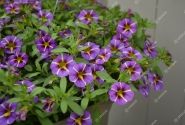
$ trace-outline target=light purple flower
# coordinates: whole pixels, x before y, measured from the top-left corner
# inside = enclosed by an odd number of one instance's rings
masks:
[[[47,112],[52,112],[53,108],[55,104],[55,101],[54,100],[50,98],[45,98],[47,99],[42,100],[43,106],[43,110],[45,110]]]
[[[20,12],[20,8],[19,4],[15,3],[9,3],[5,4],[5,7],[6,13],[11,14],[19,14]]]
[[[90,84],[93,80],[93,76],[92,72],[91,67],[86,64],[80,63],[79,64],[75,64],[70,70],[69,76],[69,80],[74,83],[77,87],[82,88],[83,88],[88,84]]]
[[[58,76],[60,77],[64,77],[69,75],[70,69],[75,63],[72,56],[71,56],[67,54],[64,54],[60,55],[52,61],[52,64],[51,62],[50,68],[53,74]]]
[[[34,0],[34,2],[31,2],[31,4],[32,8],[38,11],[40,11],[42,8],[42,4],[40,0]]]
[[[131,47],[130,47],[123,49],[121,57],[123,59],[132,59],[141,60],[142,58],[142,54],[137,50]]]
[[[91,114],[87,111],[86,110],[82,116],[81,116],[75,113],[71,113],[69,118],[67,119],[66,124],[69,125],[92,125],[92,123]]]
[[[16,112],[16,120],[19,121],[25,121],[27,117],[28,109],[25,107],[24,107],[19,110],[21,111]]]
[[[32,82],[28,80],[22,80],[24,81],[19,81],[15,84],[19,85],[23,85],[27,87],[27,91],[30,93],[31,92],[35,89],[35,84]]]
[[[21,68],[25,66],[28,61],[28,57],[26,53],[15,53],[17,54],[13,55],[10,56],[8,61],[10,66],[15,66],[13,67]]]
[[[99,18],[99,17],[95,11],[93,10],[82,10],[78,16],[78,18],[81,22],[85,24],[89,24],[93,22],[97,22]]]
[[[157,55],[157,51],[156,46],[157,42],[153,41],[155,42],[150,41],[146,41],[144,45],[144,53],[148,56],[152,58],[155,58]]]
[[[51,38],[53,37],[50,37],[52,36],[46,35],[42,37],[37,39],[35,42],[38,50],[39,50],[40,53],[46,53],[50,52],[54,49],[55,49],[57,45],[56,44],[55,40]]]
[[[84,44],[86,45],[82,45],[78,48],[84,48],[81,52],[82,57],[87,60],[91,60],[95,59],[97,55],[98,55],[100,50],[99,45],[96,44],[91,42],[87,42],[87,43]]]
[[[16,119],[16,112],[17,104],[15,103],[8,103],[6,102],[0,105],[0,125],[8,125],[14,123]]]
[[[131,74],[131,79],[129,80],[134,81],[135,81],[141,78],[142,70],[142,69],[139,64],[136,63],[138,62],[132,61],[127,61],[122,64],[120,69],[122,70],[120,71],[126,71],[130,76]]]
[[[105,68],[101,65],[93,64],[91,64],[92,73],[94,77],[94,81],[95,80],[100,83],[104,83],[104,80],[98,76],[97,76],[96,72],[101,71],[105,70],[103,69]]]
[[[110,89],[108,93],[109,95],[110,100],[115,103],[119,105],[124,105],[129,102],[133,100],[134,94],[134,93],[131,89],[129,85],[123,82],[117,82],[113,84]]]
[[[136,22],[135,22],[132,20],[128,18],[126,18],[122,20],[118,23],[117,30],[117,32],[123,34],[124,36],[129,38],[133,36],[132,35],[137,31],[137,26]]]
[[[6,36],[6,37],[1,40],[3,41],[0,41],[0,47],[4,48],[5,49],[5,53],[9,54],[13,54],[17,52],[20,52],[22,44],[22,41],[17,37],[12,35],[10,36]]]
[[[149,83],[153,86],[155,91],[159,91],[163,90],[164,86],[164,83],[161,77],[157,74],[149,72],[148,75],[148,79]]]
[[[110,49],[108,48],[102,48],[99,53],[95,61],[96,64],[103,64],[109,60],[112,54]]]
[[[59,36],[63,38],[69,38],[72,34],[71,30],[70,29],[66,29],[64,30],[63,30],[59,32]]]
[[[125,49],[125,45],[118,40],[114,39],[112,39],[109,44],[108,46],[112,52],[119,52],[117,51],[121,52]]]
[[[40,19],[45,25],[49,25],[53,19],[53,14],[51,12],[47,11],[40,10],[37,15]]]
[[[127,37],[126,38],[123,34],[119,33],[116,33],[118,34],[114,35],[112,39],[117,40],[124,44],[125,49],[126,48],[130,46],[130,44]]]

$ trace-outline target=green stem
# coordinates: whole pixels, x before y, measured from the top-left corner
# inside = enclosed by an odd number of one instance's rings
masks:
[[[56,11],[59,0],[56,0],[55,7],[54,6],[53,17]]]

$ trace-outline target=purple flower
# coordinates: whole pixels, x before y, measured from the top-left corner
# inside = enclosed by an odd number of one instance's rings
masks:
[[[45,25],[49,25],[53,19],[53,14],[51,12],[47,11],[40,10],[37,15]]]
[[[50,69],[51,69],[53,74],[58,76],[60,77],[64,77],[69,75],[70,68],[73,67],[73,66],[75,63],[72,56],[71,56],[67,54],[63,54],[61,55],[60,55],[52,61],[51,66],[50,64]]]
[[[71,30],[70,29],[66,29],[64,30],[59,32],[59,36],[63,38],[69,38],[72,34]]]
[[[92,123],[91,114],[87,111],[86,110],[82,116],[81,116],[75,113],[71,113],[69,118],[67,119],[66,124],[69,125],[92,125]]]
[[[56,44],[55,40],[54,40],[48,35],[46,35],[42,37],[37,39],[35,42],[38,50],[39,50],[40,53],[45,53],[50,52],[54,49],[55,49],[57,45]]]
[[[3,28],[5,24],[6,25],[10,20],[10,18],[8,17],[4,18],[0,18],[0,32]]]
[[[99,71],[103,71],[104,69],[104,67],[100,65],[94,64],[91,65],[91,66],[93,77],[94,75],[94,80],[98,81],[100,83],[104,83],[104,80],[96,75],[96,72]]]
[[[145,85],[139,85],[139,91],[143,96],[147,97],[149,94],[150,88],[148,84],[143,84]]]
[[[99,18],[97,14],[94,10],[82,10],[78,16],[78,18],[81,22],[85,24],[89,24],[93,22],[93,21],[96,22],[97,22]]]
[[[69,80],[74,83],[77,87],[83,88],[88,84],[89,84],[93,81],[93,77],[91,67],[89,66],[86,65],[88,64],[78,63],[80,64],[75,64],[70,70],[69,76]]]
[[[24,81],[19,81],[18,80],[17,85],[23,85],[27,87],[27,91],[30,93],[31,92],[35,89],[35,84],[32,82],[28,80],[22,80]]]
[[[28,57],[26,53],[16,53],[15,55],[11,55],[9,58],[8,63],[9,61],[10,66],[15,66],[13,67],[21,68],[25,66],[28,61]]]
[[[16,119],[16,112],[17,104],[15,103],[8,103],[6,102],[0,105],[0,125],[8,125],[14,123],[14,122]]]
[[[31,2],[31,5],[33,9],[40,11],[42,9],[42,5],[40,0],[36,0],[33,2]]]
[[[112,39],[117,40],[124,44],[125,48],[129,47],[130,45],[129,40],[128,42],[128,38],[123,35],[119,33],[115,34],[117,35],[114,35]]]
[[[142,69],[139,64],[136,63],[138,62],[132,61],[128,61],[124,62],[121,66],[121,71],[126,71],[130,76],[131,74],[131,79],[129,80],[134,81],[135,81],[139,79],[140,79],[142,71]]]
[[[39,30],[37,33],[37,35],[40,39],[41,38],[45,36],[51,37],[47,32],[43,30]]]
[[[123,49],[121,57],[123,58],[121,59],[134,59],[141,60],[142,58],[142,54],[137,50],[131,47],[129,47],[124,49]]]
[[[117,30],[117,32],[122,34],[126,37],[130,38],[136,31],[137,30],[137,26],[136,22],[135,22],[128,18],[126,18],[122,20],[118,23]]]
[[[149,72],[148,75],[148,79],[149,83],[153,86],[155,91],[161,91],[164,87],[164,83],[161,77],[157,74]]]
[[[144,45],[144,53],[148,56],[152,58],[155,58],[157,55],[157,51],[156,46],[157,42],[147,41],[146,41]]]
[[[114,102],[119,105],[124,105],[128,102],[132,101],[134,96],[134,93],[131,89],[129,85],[123,82],[118,82],[114,83],[111,87],[111,88],[108,93],[109,95],[110,100],[113,102]]]
[[[13,54],[20,51],[21,50],[22,42],[18,37],[11,35],[13,36],[6,36],[5,39],[4,37],[0,43],[0,47],[4,48],[6,53],[9,54]]]
[[[104,48],[102,49],[101,49],[95,61],[96,64],[103,64],[108,61],[111,56],[111,54],[112,54],[110,49],[108,48]]]
[[[47,99],[42,100],[43,106],[43,110],[45,110],[47,112],[51,112],[52,111],[55,104],[55,101],[54,100],[50,98],[45,98]]]
[[[81,52],[82,57],[87,60],[91,60],[95,59],[97,55],[98,55],[100,50],[99,45],[95,45],[97,44],[91,42],[87,42],[85,45],[81,45],[80,48],[84,48]]]
[[[124,48],[125,50],[125,45],[118,40],[114,39],[112,39],[109,44],[108,46],[112,52],[118,52],[116,51],[122,52],[123,50]]]
[[[17,112],[16,115],[16,120],[19,121],[25,121],[27,117],[28,110],[27,107],[24,107],[20,109],[21,110]]]
[[[20,8],[19,4],[15,3],[9,3],[5,5],[5,7],[6,13],[11,14],[16,14],[20,13]]]

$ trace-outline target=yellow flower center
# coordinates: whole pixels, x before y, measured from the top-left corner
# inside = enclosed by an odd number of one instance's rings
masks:
[[[7,45],[7,49],[8,47],[12,52],[13,50],[16,46],[15,43],[11,42],[10,41]]]
[[[49,46],[49,42],[45,42],[44,41],[43,46],[48,47]]]
[[[121,90],[120,89],[117,93],[118,98],[119,97],[122,97],[123,95],[123,91]]]
[[[16,62],[20,62],[18,63],[22,62],[23,58],[19,56],[19,58],[18,56],[16,60],[18,61]]]
[[[82,81],[84,74],[83,72],[79,72],[78,75],[78,79],[79,77]]]
[[[130,30],[130,28],[131,28],[129,24],[126,24],[125,26],[125,30]]]
[[[85,49],[84,52],[88,54],[90,54],[91,50],[91,48],[89,47]]]
[[[85,15],[85,19],[89,21],[92,21],[93,19],[90,13],[88,13]]]
[[[82,125],[82,118],[80,117],[81,118],[77,118],[75,121],[76,124],[78,125]]]
[[[60,61],[58,65],[59,65],[59,68],[64,69],[66,69],[67,65],[67,63],[63,61]]]
[[[9,117],[11,115],[11,111],[8,111],[2,115],[5,117]]]
[[[128,67],[127,69],[127,73],[131,75],[132,73],[133,75],[134,69],[133,67],[132,67]]]

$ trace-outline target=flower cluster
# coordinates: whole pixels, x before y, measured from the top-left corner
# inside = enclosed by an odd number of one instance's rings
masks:
[[[133,100],[135,94],[134,90],[138,90],[143,96],[148,97],[151,87],[156,91],[161,91],[164,87],[164,83],[162,79],[162,75],[159,70],[158,61],[160,60],[169,64],[171,63],[171,58],[169,53],[156,45],[158,43],[151,40],[145,31],[139,31],[139,29],[145,29],[149,21],[143,19],[130,10],[124,14],[119,10],[109,9],[100,5],[96,2],[83,0],[67,1],[61,0],[57,1],[49,0],[43,2],[40,0],[6,0],[0,7],[0,12],[4,13],[2,17],[0,15],[0,82],[1,86],[0,93],[0,125],[19,124],[20,122],[31,125],[38,124],[38,122],[47,123],[57,122],[66,119],[66,125],[93,125],[93,115],[89,111],[88,105],[94,104],[97,102],[102,102],[107,103],[108,101],[120,105],[125,105]]]

